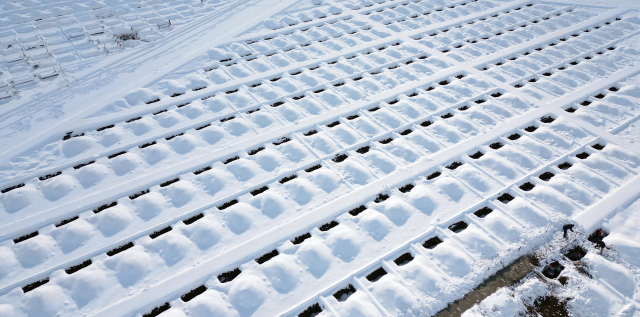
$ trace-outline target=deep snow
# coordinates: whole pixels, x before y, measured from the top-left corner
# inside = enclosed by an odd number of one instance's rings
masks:
[[[585,260],[595,279],[577,274],[578,265],[563,261],[570,282],[564,289],[529,278],[486,299],[466,314],[514,314],[549,292],[575,298],[569,306],[577,315],[632,313],[639,302],[637,284],[621,281],[638,279],[636,205],[640,159],[637,137],[640,99],[639,51],[640,16],[636,10],[622,6],[555,1],[338,0],[266,1],[103,2],[39,1],[6,2],[0,15],[0,94],[0,139],[0,220],[0,316],[314,316],[433,315],[518,257],[543,249],[542,266],[559,259],[566,246],[558,233],[568,221],[578,224],[572,241],[590,250]],[[600,226],[610,234],[604,241],[612,247],[602,256],[583,237]],[[138,31],[142,39],[116,44],[110,34],[123,34],[123,28]],[[56,76],[49,77],[42,58],[55,65]]]

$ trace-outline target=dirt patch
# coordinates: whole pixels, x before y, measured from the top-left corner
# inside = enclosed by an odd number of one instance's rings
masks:
[[[555,296],[547,296],[536,299],[533,306],[527,307],[529,312],[538,316],[568,317],[569,315],[566,304],[570,298],[562,299],[562,300]]]
[[[436,314],[434,317],[459,316],[464,312],[483,300],[501,288],[512,285],[519,281],[535,267],[531,261],[534,256],[523,256],[499,271],[481,284],[461,299],[451,304],[445,309]],[[545,316],[556,316],[554,315],[542,315]]]

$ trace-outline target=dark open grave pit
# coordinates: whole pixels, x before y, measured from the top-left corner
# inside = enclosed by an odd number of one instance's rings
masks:
[[[438,245],[443,242],[439,237],[435,236],[434,237],[427,239],[422,245],[424,248],[429,249],[433,249]]]
[[[375,203],[380,203],[388,199],[389,197],[390,196],[384,193],[379,193],[374,200]]]
[[[463,221],[458,221],[460,222],[457,222],[448,226],[448,229],[454,232],[454,233],[458,233],[464,230],[468,227],[468,225],[467,223]]]
[[[484,207],[474,212],[474,216],[475,215],[480,218],[484,218],[488,215],[494,210],[488,207]]]
[[[375,282],[379,280],[382,276],[386,275],[388,273],[381,267],[372,272],[366,276],[366,279],[371,282]]]
[[[540,179],[544,181],[548,181],[553,177],[556,175],[548,171],[543,173],[539,176]]]
[[[485,154],[480,151],[478,151],[474,153],[468,156],[473,159],[478,159],[480,158]]]
[[[394,263],[395,261],[396,265],[401,266],[405,265],[412,261],[414,258],[414,256],[410,253],[408,252],[403,254],[394,260]]]
[[[527,183],[522,184],[519,188],[524,191],[529,191],[531,190],[536,186],[530,182],[525,182]]]
[[[564,269],[564,266],[563,266],[557,261],[554,262],[546,266],[542,271],[543,275],[547,277],[548,278],[553,279],[557,278]]]
[[[496,198],[502,203],[506,204],[513,200],[514,198],[511,194],[507,193],[504,193]]]
[[[565,256],[572,261],[578,261],[584,257],[586,255],[587,251],[583,248],[579,246],[576,246],[565,253]]]
[[[355,287],[351,284],[348,285],[348,286],[344,288],[339,290],[335,293],[333,295],[338,302],[343,302],[347,300],[350,296],[356,292],[356,291]]]

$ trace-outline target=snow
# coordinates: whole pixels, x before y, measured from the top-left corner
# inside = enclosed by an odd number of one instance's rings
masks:
[[[514,286],[503,288],[465,312],[465,316],[514,315],[547,294],[573,298],[568,305],[575,315],[607,315],[637,312],[640,245],[636,204],[640,154],[637,141],[640,94],[639,59],[640,21],[637,4],[627,0],[598,3],[589,0],[537,1],[486,0],[470,1],[428,0],[291,0],[148,2],[56,2],[35,0],[3,4],[0,28],[0,220],[0,316],[182,316],[294,316],[320,308],[320,316],[432,316],[522,255],[543,250],[542,265],[560,260],[569,283],[564,289],[530,276]],[[589,250],[583,261],[594,278],[582,276],[577,265],[562,257],[566,243],[559,233],[566,222],[577,223],[570,240]],[[585,238],[597,228],[605,228],[608,248],[602,255]],[[113,36],[137,31],[141,39],[117,43]],[[172,25],[163,29],[157,24],[170,20]]]

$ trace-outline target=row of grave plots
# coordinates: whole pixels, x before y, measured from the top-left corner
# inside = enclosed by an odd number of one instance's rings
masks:
[[[80,22],[94,21],[98,19],[106,20],[121,16],[125,18],[138,15],[142,18],[151,19],[157,18],[170,19],[189,19],[210,11],[214,9],[215,5],[221,3],[197,1],[193,0],[165,2],[159,1],[124,1],[120,0],[76,2],[77,1],[51,1],[26,8],[20,8],[16,2],[9,2],[4,4],[5,9],[0,14],[0,26],[4,28],[10,27],[17,28],[27,25],[39,26],[51,22],[60,22],[60,24],[68,25]]]
[[[628,202],[608,219],[601,220],[603,225],[592,231],[588,227],[586,231],[570,223],[562,228],[571,228],[564,233],[559,229],[550,241],[539,248],[530,257],[534,266],[532,272],[512,286],[501,288],[463,314],[466,317],[484,316],[493,311],[507,312],[511,314],[523,313],[529,311],[559,315],[581,315],[592,314],[613,316],[618,315],[630,315],[637,311],[637,306],[625,304],[638,293],[638,250],[637,225],[639,218],[637,197],[634,201]]]
[[[197,114],[207,107],[232,108],[226,98],[240,93],[227,94],[173,109],[163,110],[151,115],[79,135],[70,135],[38,151],[33,157],[47,156],[51,160],[53,155],[59,155],[61,164],[71,164],[67,168],[55,170],[18,184],[14,184],[2,189],[2,209],[7,219],[20,218],[40,212],[44,203],[50,209],[73,201],[87,193],[105,189],[150,172],[172,167],[188,158],[200,157],[217,153],[211,160],[223,162],[237,155],[238,146],[244,147],[247,154],[269,144],[268,140],[290,139],[305,145],[294,154],[282,150],[281,157],[294,163],[317,156],[322,157],[359,144],[389,139],[393,133],[408,137],[410,145],[392,151],[394,157],[405,163],[414,162],[423,155],[433,153],[494,127],[532,108],[533,105],[503,92],[473,75],[457,75],[433,84],[410,90],[385,102],[374,102],[349,105],[346,100],[336,106],[321,102],[327,96],[340,97],[335,89],[304,96],[221,114],[196,123],[191,122],[186,129],[168,132],[155,131],[163,137],[141,138],[124,148],[113,146],[103,155],[105,147],[152,130],[164,129],[163,123],[169,127],[181,118],[188,119],[190,114]],[[271,172],[278,169],[280,158],[258,169]],[[242,142],[246,137],[260,136],[261,141]],[[403,134],[406,130],[423,130],[425,133]],[[286,119],[291,117],[305,121],[294,124]],[[315,116],[305,115],[304,110],[312,111]],[[250,154],[241,156],[254,160]],[[242,178],[243,171],[236,176]]]
[[[152,280],[168,278],[180,267],[190,267],[196,262],[265,233],[292,218],[322,206],[326,201],[341,197],[387,174],[376,166],[402,165],[393,155],[393,145],[404,139],[399,138],[392,140],[380,140],[388,146],[360,147],[308,163],[294,172],[282,173],[265,183],[257,180],[238,180],[233,171],[220,169],[244,162],[239,158],[169,180],[142,191],[95,208],[28,234],[3,243],[4,263],[8,263],[2,280],[17,281],[40,272],[50,272],[50,279],[63,278],[75,273],[52,272],[49,268],[64,266],[67,258],[91,257],[92,268],[104,271],[101,289],[115,297],[123,288],[144,289],[145,271]],[[341,229],[329,231],[327,246],[315,245],[308,260],[301,254],[291,260],[306,265],[309,283],[323,284],[308,288],[313,291],[328,286],[344,269],[322,256],[332,254],[347,265],[368,262],[371,255],[360,250],[370,244],[363,241],[388,241],[393,236],[415,231],[406,226],[422,228],[436,217],[444,217],[493,198],[506,205],[523,200],[536,207],[518,209],[528,221],[544,227],[549,221],[545,215],[550,212],[571,216],[594,203],[638,173],[640,158],[616,145],[590,141],[594,137],[567,121],[546,116],[472,151],[468,157],[461,157],[444,166],[433,169],[393,191],[383,192],[373,201],[330,222],[329,229],[339,224]],[[95,309],[100,301],[75,294],[100,294],[84,289],[64,291],[77,302],[80,309]],[[308,282],[286,286],[271,282],[278,293],[287,294]],[[500,242],[522,237],[510,231],[500,231]],[[19,288],[4,296],[15,302],[14,296],[31,296]],[[134,229],[138,232],[131,243],[121,243]],[[239,305],[231,300],[236,310],[250,309]],[[498,251],[492,248],[487,257],[495,257]],[[321,227],[311,235],[323,237]],[[269,148],[257,153],[269,154]],[[294,145],[293,140],[280,145]],[[237,272],[249,270],[244,265]],[[292,279],[278,274],[278,279]],[[317,248],[331,250],[328,254]],[[50,305],[60,300],[57,296]],[[412,131],[408,137],[420,131]]]
[[[300,62],[335,52],[339,52],[349,47],[366,44],[368,42],[389,37],[391,34],[383,30],[378,26],[372,27],[371,23],[362,21],[357,17],[347,16],[311,26],[302,27],[289,31],[263,37],[250,39],[243,42],[235,42],[210,50],[207,56],[203,57],[203,68],[208,72],[213,72],[210,76],[213,81],[219,84],[235,78],[244,78],[255,72],[264,72],[277,67],[285,67],[294,62]],[[207,57],[214,62],[207,65]]]
[[[194,19],[200,16],[187,4],[178,5],[175,9],[170,7],[165,8],[166,4],[144,5],[139,3],[117,5],[90,13],[68,13],[49,18],[40,17],[35,22],[10,24],[0,28],[0,53],[4,62],[0,70],[0,91],[5,91],[0,100],[9,99],[13,94],[7,90],[34,88],[40,80],[56,77],[65,64],[120,51],[125,48],[138,46],[142,41],[156,41],[162,37],[161,31],[167,30],[163,25],[173,25]],[[213,7],[209,7],[202,12],[210,11]]]
[[[589,123],[595,126],[603,128],[608,131],[614,131],[625,127],[625,123],[636,120],[640,112],[638,107],[640,104],[640,87],[634,82],[638,77],[637,75],[618,83],[600,91],[595,92],[584,98],[570,105],[565,106],[564,110]]]
[[[11,162],[13,176],[34,171],[52,163],[54,159],[61,164],[61,160],[78,159],[80,153],[95,155],[105,150],[120,148],[128,142],[142,142],[152,135],[172,135],[181,133],[190,128],[198,128],[217,119],[224,119],[236,115],[240,117],[246,116],[256,129],[250,129],[244,124],[231,134],[236,135],[252,132],[262,133],[280,126],[292,124],[301,119],[322,115],[331,109],[343,108],[353,103],[363,101],[370,95],[387,92],[401,85],[416,82],[449,66],[441,60],[423,55],[395,62],[378,54],[384,67],[370,72],[363,71],[371,64],[361,64],[359,70],[347,63],[345,58],[298,70],[292,74],[286,72],[280,77],[271,77],[221,91],[202,90],[212,85],[202,75],[192,74],[178,80],[165,80],[149,88],[138,89],[107,106],[105,111],[120,111],[146,104],[153,104],[155,110],[148,114],[131,118],[121,122],[106,123],[92,131],[73,131],[63,137],[61,142],[55,141],[47,147],[30,152]],[[456,103],[490,87],[488,83],[470,74],[458,84],[446,85],[434,85],[430,88],[443,87],[425,93],[424,97],[434,96],[434,102],[422,98],[425,110],[407,109],[409,117],[415,118],[431,110]],[[47,155],[47,161],[33,161],[34,156]],[[350,61],[357,64],[364,61],[354,56]],[[76,136],[85,136],[89,138],[71,138]],[[406,95],[419,93],[411,91]],[[253,111],[259,109],[266,111]]]
[[[503,259],[499,254],[520,249],[526,243],[535,243],[536,234],[547,231],[549,223],[559,230],[557,215],[564,212],[570,215],[580,212],[586,205],[580,205],[568,210],[566,203],[575,203],[551,189],[555,185],[547,185],[563,178],[563,172],[578,167],[580,163],[565,156],[552,177],[549,171],[518,182],[507,190],[499,190],[502,186],[497,184],[484,195],[477,192],[479,182],[466,180],[463,175],[479,167],[469,167],[470,162],[464,159],[423,175],[420,179],[380,194],[361,206],[348,210],[334,219],[284,241],[275,249],[268,250],[236,268],[213,275],[201,285],[185,291],[182,297],[147,311],[150,317],[171,309],[167,314],[180,314],[174,311],[189,310],[190,314],[206,314],[217,311],[233,314],[235,309],[242,315],[279,311],[288,306],[299,306],[298,302],[316,293],[318,288],[328,288],[317,304],[309,303],[308,309],[297,309],[292,313],[317,312],[318,308],[345,314],[375,315],[409,307],[418,295],[439,296],[438,281],[462,285],[457,293],[463,292],[489,275],[486,269]],[[426,233],[421,233],[431,217],[448,214],[456,209],[465,211]],[[576,161],[589,152],[591,156],[614,144],[597,144],[588,149],[580,147]],[[380,263],[375,252],[366,252],[379,249],[381,244],[392,244],[390,254]],[[568,184],[581,187],[581,181],[564,179],[561,188]],[[434,305],[435,313],[458,293]],[[420,237],[407,243],[407,232],[417,233]],[[345,281],[343,273],[352,271],[361,272]],[[160,236],[171,233],[166,229],[154,233]],[[488,185],[490,178],[483,178],[482,182]],[[482,268],[474,271],[474,265]],[[264,195],[264,190],[255,196]],[[223,205],[224,209],[234,207]]]
[[[597,14],[581,8],[558,7],[554,10],[546,13],[545,17],[523,14],[523,12],[507,10],[461,24],[420,34],[412,38],[427,46],[439,50],[455,60],[462,62],[488,55],[543,36],[585,21],[597,15]],[[595,34],[571,41],[570,43],[582,42],[583,39],[591,39],[595,38],[594,42],[603,44],[596,34],[608,35],[610,30],[617,30],[626,23],[617,23],[613,26],[606,25],[602,21],[603,30]],[[617,38],[605,37],[610,41]],[[600,25],[593,28],[600,29]],[[618,37],[622,35],[618,33]]]

